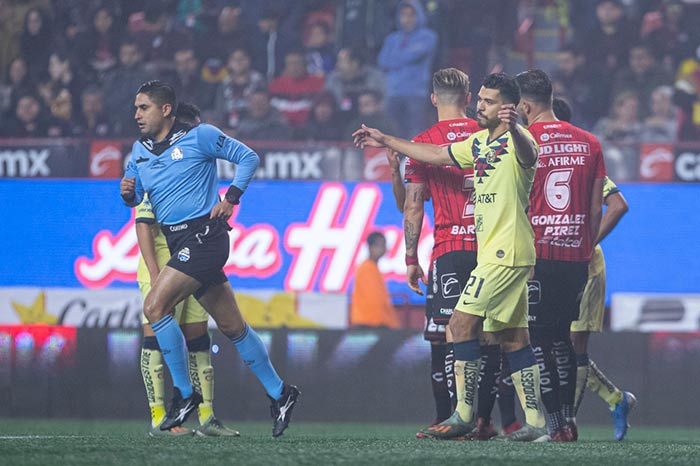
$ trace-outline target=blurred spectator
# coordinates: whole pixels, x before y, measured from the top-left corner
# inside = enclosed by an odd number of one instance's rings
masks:
[[[391,298],[386,285],[385,280],[378,266],[378,262],[385,253],[387,248],[385,235],[380,232],[371,232],[367,239],[369,254],[368,258],[356,268],[352,293],[350,322],[351,326],[359,326],[400,328],[399,318],[391,302]]]
[[[324,76],[333,70],[335,63],[335,50],[328,25],[322,22],[317,22],[310,25],[307,37],[305,43],[305,47],[307,67],[308,74]]]
[[[217,85],[203,81],[201,77],[199,61],[195,55],[194,50],[190,47],[185,47],[176,51],[174,56],[175,68],[175,74],[173,82],[171,83],[174,87],[179,100],[191,102],[202,108],[213,108],[214,101]]]
[[[383,94],[385,90],[384,74],[375,68],[365,64],[364,55],[360,49],[352,47],[342,48],[338,53],[335,68],[327,77],[325,83],[325,89],[333,93],[341,111],[350,117],[357,115],[357,98],[363,90],[371,89]]]
[[[675,142],[678,129],[678,123],[677,110],[673,104],[673,88],[670,86],[660,86],[653,90],[651,94],[651,115],[644,121],[643,140],[649,142]]]
[[[269,92],[263,88],[255,90],[250,97],[250,101],[248,109],[243,113],[235,133],[237,138],[244,140],[286,140],[291,139],[292,131],[288,124],[281,114],[271,105]]]
[[[299,43],[299,39],[280,29],[280,14],[275,8],[267,8],[262,14],[257,25],[257,33],[254,40],[251,45],[251,56],[253,60],[253,68],[260,72],[270,81],[281,74],[286,55],[289,51],[295,49]]]
[[[386,36],[391,32],[395,9],[397,2],[393,0],[378,1],[374,0],[337,0],[338,30],[337,34],[339,47],[346,48],[357,48],[368,51],[371,56],[376,56],[380,49]]]
[[[556,94],[566,96],[573,109],[573,123],[584,128],[590,129],[597,120],[606,114],[608,110],[607,100],[609,81],[586,65],[585,55],[576,47],[571,45],[562,48],[558,54],[558,67],[552,74],[553,86]]]
[[[658,64],[652,50],[648,45],[642,44],[637,44],[630,49],[628,66],[617,72],[613,88],[613,96],[625,91],[631,91],[638,95],[640,102],[640,115],[645,118],[650,112],[650,98],[652,90],[662,85],[669,85],[673,82],[671,77],[662,66]]]
[[[50,57],[48,67],[48,78],[39,84],[37,88],[39,93],[44,100],[44,104],[50,109],[54,100],[63,89],[67,89],[72,97],[78,98],[80,91],[84,87],[84,83],[74,71],[70,58],[65,52],[53,52]],[[78,104],[75,101],[71,103],[75,106]]]
[[[102,7],[97,10],[93,16],[92,21],[89,28],[78,35],[75,44],[74,56],[84,68],[89,68],[101,74],[117,65],[118,61],[118,57],[120,36],[120,29],[116,23],[113,12],[108,7]]]
[[[364,90],[358,97],[358,115],[347,125],[344,134],[349,136],[363,124],[378,129],[388,134],[396,134],[398,130],[396,122],[384,111],[382,96],[378,91],[372,90]]]
[[[73,136],[73,129],[74,125],[73,118],[73,97],[69,89],[64,87],[58,90],[53,98],[51,99],[49,108],[50,114],[47,120],[47,137],[68,137]]]
[[[625,91],[616,96],[611,107],[611,111],[610,116],[602,118],[595,126],[592,132],[597,135],[600,139],[610,142],[629,144],[633,144],[639,142],[642,132],[642,124],[639,117],[639,109],[640,105],[638,96],[633,92],[629,91]]]
[[[297,128],[303,127],[308,118],[313,98],[322,91],[324,83],[323,77],[309,75],[306,68],[304,55],[302,51],[290,51],[285,57],[285,65],[282,75],[271,82],[269,88],[273,106],[279,110],[292,127]]]
[[[296,139],[300,139],[320,141],[336,141],[347,140],[350,136],[351,132],[345,135],[337,103],[332,93],[324,92],[314,98],[311,114],[307,123],[298,134]]]
[[[580,42],[582,49],[586,51],[587,63],[610,73],[614,72],[618,66],[622,66],[626,61],[630,47],[636,38],[635,33],[624,14],[620,0],[601,0],[596,7],[597,23]]]
[[[46,121],[41,114],[41,106],[39,98],[31,94],[27,94],[19,97],[15,108],[14,115],[2,126],[2,135],[5,137],[17,137],[21,138],[28,137],[47,137],[47,128]]]
[[[54,47],[52,33],[52,28],[48,17],[44,11],[36,8],[31,8],[27,13],[25,17],[24,28],[20,41],[20,50],[22,57],[26,59],[29,70],[29,74],[31,78],[38,81],[46,71],[50,54]]]
[[[112,129],[109,119],[104,111],[103,98],[103,92],[98,88],[94,86],[85,89],[81,96],[81,112],[76,119],[74,131],[75,136],[104,138],[113,136]]]
[[[19,34],[22,28],[14,21],[12,7],[9,0],[0,0],[0,76],[5,76],[11,61],[18,55],[19,49]]]
[[[134,119],[134,110],[133,95],[140,85],[149,80],[150,76],[145,70],[142,64],[142,55],[137,43],[131,39],[126,39],[120,46],[119,65],[105,76],[103,83],[105,94],[104,102],[107,113],[111,115],[114,120],[116,133],[125,136],[136,136],[137,129]]]
[[[658,9],[646,13],[643,18],[641,28],[641,36],[644,40],[652,45],[654,51],[661,54],[663,65],[675,69],[681,61],[694,53],[694,49],[700,42],[700,31],[696,26],[700,20],[697,8],[693,11],[681,0],[662,0]]]
[[[678,136],[680,140],[700,140],[700,47],[698,47],[696,58],[686,60],[679,67],[674,88],[673,102],[680,108],[679,123],[679,131]]]
[[[227,6],[221,9],[217,18],[216,27],[214,30],[202,30],[197,33],[195,41],[195,47],[197,55],[204,62],[206,67],[211,68],[215,68],[219,67],[223,70],[225,62],[235,48],[243,47],[247,47],[251,34],[247,29],[241,19],[241,8],[236,3],[236,6]]]
[[[176,50],[191,46],[191,39],[188,33],[178,27],[174,14],[164,0],[150,0],[145,6],[145,23],[140,31],[132,33],[134,38],[138,44],[146,62],[153,65],[157,71],[161,71],[170,68]],[[212,42],[209,47],[215,47],[218,43]]]
[[[415,0],[409,0],[400,2],[397,13],[397,22],[399,30],[386,37],[378,58],[378,66],[386,72],[387,111],[400,125],[400,136],[409,139],[424,130],[427,120],[427,105],[432,65],[436,49],[437,37],[433,31],[427,28],[424,10],[421,4]]]
[[[17,57],[10,62],[7,74],[6,84],[0,85],[0,111],[4,114],[10,111],[14,112],[18,98],[22,95],[31,93],[35,91],[35,86],[28,74],[28,69],[26,61],[21,57]]]
[[[251,68],[251,61],[249,53],[244,48],[237,48],[230,55],[227,62],[227,68],[228,74],[222,83],[218,85],[215,101],[215,112],[226,128],[236,128],[242,112],[248,108],[250,96],[254,90],[266,85],[263,75]]]
[[[633,92],[626,91],[616,96],[611,107],[610,116],[602,118],[596,125],[592,131],[599,139],[603,147],[608,174],[613,178],[625,181],[635,179],[638,175],[639,142],[642,140],[643,126],[639,119],[639,99]]]

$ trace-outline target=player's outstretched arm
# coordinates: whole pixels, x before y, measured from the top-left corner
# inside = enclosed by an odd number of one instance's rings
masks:
[[[590,222],[590,228],[591,238],[596,239],[600,230],[603,211],[603,189],[605,181],[605,178],[598,178],[594,180],[591,194],[589,214]]]
[[[150,277],[150,283],[153,284],[159,275],[160,269],[158,264],[154,238],[151,229],[153,228],[153,224],[136,221],[135,226],[137,240],[140,252],[143,258]]]
[[[600,228],[596,242],[597,245],[600,242],[613,230],[620,220],[627,212],[629,210],[629,206],[622,193],[618,191],[607,196],[604,202],[607,207],[600,223]]]
[[[424,295],[418,283],[420,281],[427,286],[427,280],[425,274],[418,261],[417,252],[418,243],[420,238],[424,214],[424,201],[425,195],[423,183],[408,183],[406,186],[406,198],[404,208],[404,234],[406,254],[407,276],[407,283],[410,289],[420,295]]]
[[[512,104],[503,104],[498,113],[498,117],[501,122],[507,123],[515,146],[516,154],[518,161],[523,168],[530,168],[534,166],[536,162],[538,153],[536,145],[533,140],[526,135],[523,128],[518,123],[518,114],[516,110],[516,106]]]
[[[449,154],[447,147],[441,147],[436,145],[413,142],[393,136],[387,135],[376,129],[368,127],[363,124],[361,128],[355,131],[353,135],[355,145],[363,149],[367,147],[382,148],[387,147],[397,152],[419,161],[435,165],[453,165],[454,163]]]
[[[400,159],[398,153],[388,148],[386,155],[391,171],[392,190],[397,208],[402,214],[404,211],[404,206],[406,195],[406,191],[400,169]]]

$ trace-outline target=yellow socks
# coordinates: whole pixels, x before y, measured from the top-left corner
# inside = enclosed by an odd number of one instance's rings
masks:
[[[542,405],[540,390],[540,377],[538,364],[535,364],[512,373],[511,376],[523,410],[525,414],[526,423],[535,427],[545,427],[546,421],[541,409]]]
[[[162,356],[160,350],[142,349],[141,356],[140,366],[151,414],[152,426],[155,427],[161,423],[165,417],[166,413],[164,405],[164,386]]]
[[[198,416],[200,424],[204,424],[209,417],[213,415],[214,377],[214,370],[212,366],[209,351],[189,352],[189,366],[190,376],[194,389],[202,394],[203,400],[198,409]]]
[[[602,373],[595,363],[591,360],[589,363],[589,369],[587,387],[598,395],[609,404],[611,410],[614,409],[615,405],[621,401],[623,396],[622,392]]]

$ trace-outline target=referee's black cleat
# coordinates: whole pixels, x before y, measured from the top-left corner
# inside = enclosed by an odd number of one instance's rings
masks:
[[[183,399],[179,389],[174,387],[174,395],[166,416],[160,425],[160,429],[164,431],[182,425],[187,419],[192,412],[194,412],[202,401],[202,395],[195,390],[194,389],[191,396]]]
[[[296,386],[284,384],[282,395],[279,399],[275,400],[268,396],[271,401],[271,413],[273,420],[273,426],[272,433],[273,437],[281,437],[288,426],[290,422],[293,409],[301,392],[299,390]]]

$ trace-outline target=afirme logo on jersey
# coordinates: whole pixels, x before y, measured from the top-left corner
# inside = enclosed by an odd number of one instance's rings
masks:
[[[696,182],[700,181],[700,153],[693,151],[685,151],[677,149],[677,154],[674,165],[675,176],[678,181],[691,182]]]

